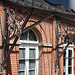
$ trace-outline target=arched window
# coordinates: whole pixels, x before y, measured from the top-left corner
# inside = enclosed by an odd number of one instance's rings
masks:
[[[64,54],[63,59],[63,72],[64,74],[62,75],[74,75],[74,50],[73,45],[69,45],[69,46]]]
[[[19,47],[19,64],[18,75],[38,75],[38,61],[39,57],[38,44],[38,39],[34,31],[30,30],[28,31],[23,34],[22,35],[20,38],[21,45]]]
[[[28,31],[23,34],[22,35],[20,39],[20,40],[33,41],[37,41],[37,38],[35,34],[32,30],[30,30]]]

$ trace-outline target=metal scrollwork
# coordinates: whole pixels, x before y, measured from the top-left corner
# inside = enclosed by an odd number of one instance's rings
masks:
[[[7,8],[7,12],[8,16],[7,18],[8,30],[9,34],[7,35],[9,35],[9,39],[11,39],[11,38],[15,36],[13,35],[15,35],[19,36],[21,33],[20,29],[24,21],[24,20],[23,16],[14,10],[12,9]]]
[[[74,42],[75,38],[75,26],[73,25],[68,24],[60,22],[59,21],[58,30],[58,38],[59,42],[57,43],[61,44],[69,42],[70,43]],[[61,41],[60,42],[60,40],[61,40]]]

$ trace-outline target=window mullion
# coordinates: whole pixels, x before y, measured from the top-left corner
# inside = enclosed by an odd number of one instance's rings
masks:
[[[66,75],[68,75],[68,59],[66,59]],[[66,50],[66,57],[68,57],[68,50]]]
[[[72,58],[72,75],[74,75],[74,59]],[[74,56],[74,51],[72,47],[72,57],[75,57]]]
[[[25,69],[25,75],[28,75],[28,71],[29,65],[29,49],[27,45],[26,50],[26,56],[25,61],[26,59],[25,64],[26,64]]]
[[[36,47],[36,55],[35,53],[36,57],[35,68],[35,75],[38,75],[38,67],[39,61],[38,63],[39,58],[39,54],[38,47]]]
[[[25,75],[26,75],[26,50],[25,52],[25,67],[24,72],[25,70]],[[25,48],[26,49],[27,51],[27,48]]]

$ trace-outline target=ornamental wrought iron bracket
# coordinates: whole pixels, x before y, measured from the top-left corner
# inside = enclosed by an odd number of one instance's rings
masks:
[[[70,43],[74,42],[75,38],[75,28],[74,24],[63,23],[59,21],[58,28],[58,40],[59,40],[58,44],[61,44],[69,42]],[[61,41],[60,42],[60,40],[61,40]]]
[[[28,10],[24,11],[24,16],[23,13],[21,13],[16,10],[6,7],[7,13],[7,22],[6,23],[8,24],[6,24],[8,27],[7,32],[8,30],[8,40],[10,40],[15,37],[18,36],[22,35],[20,34],[23,33],[29,29],[30,29],[43,21],[45,21],[45,20],[50,18],[54,16],[54,15],[55,14],[51,13],[45,17],[43,19],[39,20],[33,24],[26,28],[21,26],[24,24],[25,20],[25,12],[27,15],[27,11]],[[32,9],[32,8],[31,7],[31,9]],[[23,30],[23,28],[24,28],[24,29]],[[7,36],[7,33],[6,34]]]
[[[2,63],[1,65],[3,66],[9,57],[9,56],[12,51],[12,50],[14,47],[18,39],[22,33],[24,28],[26,25],[29,19],[32,14],[33,10],[33,8],[30,9],[27,16],[26,15],[25,21],[21,15],[17,16],[15,12],[13,11],[15,10],[10,9],[9,11],[9,8],[5,8],[7,9],[7,15],[8,13],[7,18],[7,22],[6,23],[8,30],[7,28],[8,32],[8,38],[11,39],[16,33],[16,36],[14,40],[13,44],[10,48],[8,53],[6,57]],[[7,33],[6,32],[6,34],[7,34]]]
[[[74,43],[75,39],[75,25],[74,24],[70,24],[62,22],[58,20],[57,19],[56,26],[56,47],[55,51],[56,49],[55,60],[55,68],[56,70],[59,60],[66,50],[69,45],[70,44]],[[64,45],[62,44],[67,44],[60,55],[58,57],[58,50],[60,45]]]
[[[8,28],[8,38],[9,40],[15,36],[13,35],[19,36],[20,36],[20,35],[22,32],[22,25],[25,21],[25,17],[16,10],[10,9],[8,7],[6,8],[7,12],[7,23],[6,21]]]

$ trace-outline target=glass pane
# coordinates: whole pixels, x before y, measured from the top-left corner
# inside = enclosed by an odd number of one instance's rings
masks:
[[[19,60],[21,58],[25,58],[25,48],[20,48],[19,51]]]
[[[28,35],[28,31],[24,33],[23,33],[20,38],[20,40],[27,40]]]
[[[63,72],[66,72],[66,66],[63,70]]]
[[[29,60],[29,69],[35,69],[35,60]]]
[[[66,52],[64,52],[64,59],[66,56]]]
[[[72,59],[69,59],[69,61],[68,65],[71,66],[72,64]]]
[[[30,70],[29,73],[29,75],[35,75],[35,70]]]
[[[36,36],[32,30],[29,30],[29,40],[33,41],[37,41],[37,40]]]
[[[24,70],[25,66],[25,61],[24,60],[20,60],[19,63],[19,70]]]
[[[24,75],[24,72],[19,72],[18,75]]]
[[[72,57],[72,50],[69,50],[69,57]]]
[[[63,59],[64,59],[63,62],[63,66],[67,65],[65,64],[66,62],[66,52],[64,52]]]
[[[63,74],[64,75],[66,75],[65,71]]]
[[[35,49],[29,49],[29,58],[35,58]]]
[[[71,74],[72,74],[72,67],[68,67],[68,73]]]
[[[64,63],[66,63],[66,59],[64,59],[63,63],[64,61],[63,66],[67,65]]]

